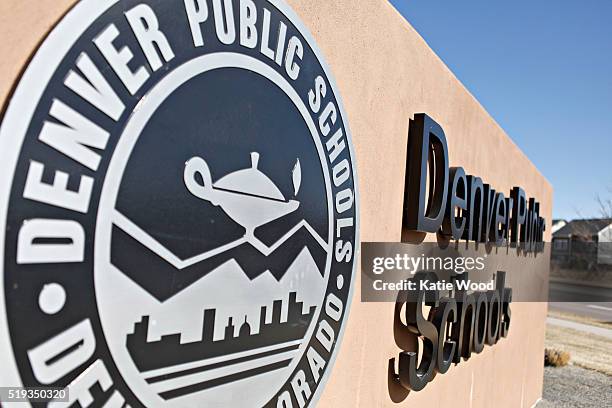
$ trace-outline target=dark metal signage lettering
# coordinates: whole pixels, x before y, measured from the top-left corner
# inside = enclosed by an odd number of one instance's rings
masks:
[[[508,197],[487,184],[479,177],[467,175],[462,167],[449,167],[448,149],[445,134],[441,126],[426,114],[417,114],[410,122],[405,198],[405,228],[415,231],[434,233],[439,232],[443,235],[457,240],[461,239],[500,246],[506,243],[520,247],[526,251],[537,251],[543,241],[543,235],[546,227],[544,218],[539,215],[541,205],[532,198],[527,199],[524,190],[515,186]]]
[[[512,245],[526,252],[540,251],[546,222],[540,215],[540,204],[533,198],[527,198],[522,187],[514,187],[508,198],[478,177],[467,174],[462,167],[449,167],[448,146],[443,128],[426,114],[417,114],[410,122],[405,196],[404,225],[409,230],[427,233],[437,233],[449,239],[472,241],[497,246]],[[452,363],[459,364],[462,358],[468,360],[472,352],[481,353],[485,344],[494,345],[502,337],[506,337],[509,329],[512,290],[505,287],[505,272],[496,272],[496,290],[468,292],[464,290],[450,290],[451,297],[442,297],[434,284],[439,279],[434,272],[419,272],[411,280],[418,283],[431,282],[432,288],[419,286],[416,294],[400,290],[395,310],[395,340],[401,349],[396,366],[396,359],[389,360],[389,382],[404,390],[420,391],[439,373],[445,373]],[[453,276],[453,280],[467,280],[468,273]],[[405,324],[400,318],[403,310]]]
[[[484,292],[475,291],[455,290],[452,297],[442,297],[435,284],[438,280],[436,274],[429,272],[420,272],[415,275],[413,280],[419,283],[416,300],[407,301],[408,295],[404,292],[399,292],[394,315],[395,341],[402,350],[399,354],[397,362],[395,358],[389,359],[388,372],[391,383],[406,390],[421,391],[438,373],[445,374],[453,363],[458,364],[462,359],[468,360],[472,353],[481,353],[486,345],[493,345],[508,334],[511,316],[510,304],[512,300],[512,289],[505,287],[505,272],[496,272],[496,289]],[[467,273],[456,279],[468,280]],[[418,337],[422,340],[422,347],[419,347]],[[404,319],[400,318],[403,310]]]

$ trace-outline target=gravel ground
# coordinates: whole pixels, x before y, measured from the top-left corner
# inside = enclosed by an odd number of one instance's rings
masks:
[[[569,365],[565,367],[545,367],[544,376],[544,381],[543,400],[537,406],[537,408],[571,408],[612,407],[612,377],[598,372],[582,368],[575,366]]]

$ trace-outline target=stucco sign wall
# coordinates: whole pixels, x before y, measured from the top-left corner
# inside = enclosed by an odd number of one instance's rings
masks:
[[[545,304],[513,300],[511,327],[499,341],[431,378],[420,391],[398,384],[399,353],[406,350],[395,302],[362,302],[359,296],[364,284],[357,270],[361,242],[436,243],[436,235],[405,222],[406,211],[420,206],[407,197],[407,175],[410,171],[410,125],[422,112],[435,119],[446,135],[449,178],[453,167],[480,178],[508,200],[517,185],[540,203],[537,208],[526,205],[524,225],[534,225],[531,242],[550,241],[550,232],[535,221],[551,218],[552,188],[542,175],[396,10],[386,0],[8,0],[0,2],[0,97],[3,106],[0,133],[0,357],[0,385],[73,386],[69,399],[85,406],[301,406],[346,407],[448,406],[499,407],[532,406],[541,395]],[[516,257],[503,255],[495,267],[506,273],[504,286],[517,292],[547,293],[548,259],[542,256]],[[495,203],[501,220],[504,201],[498,193]],[[451,186],[463,179],[455,170]]]

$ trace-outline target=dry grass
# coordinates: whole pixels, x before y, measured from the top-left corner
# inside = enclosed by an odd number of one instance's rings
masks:
[[[549,349],[561,350],[567,352],[571,355],[571,364],[590,369],[612,376],[612,345],[612,341],[606,338],[587,333],[548,324],[546,332],[545,347]]]
[[[548,316],[561,319],[590,325],[608,329],[612,329],[612,323],[598,321],[591,318],[585,316],[581,316],[570,313],[557,311],[549,308],[548,312]]]

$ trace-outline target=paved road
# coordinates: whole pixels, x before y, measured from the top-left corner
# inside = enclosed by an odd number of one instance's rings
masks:
[[[606,322],[612,322],[612,289],[580,284],[582,285],[558,282],[550,282],[549,287],[549,299],[555,301],[549,303],[549,309],[574,314]]]

